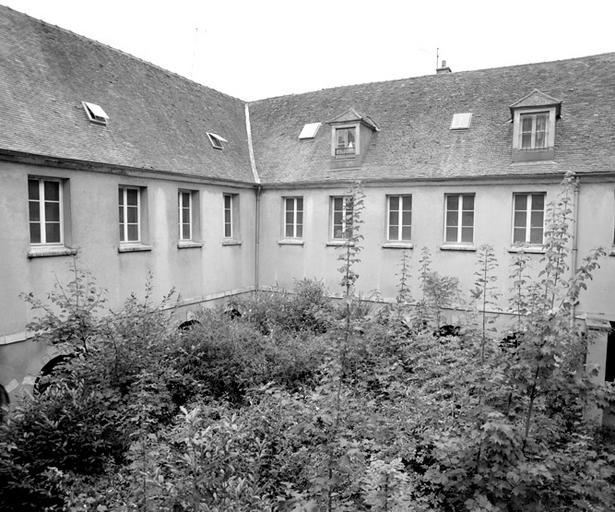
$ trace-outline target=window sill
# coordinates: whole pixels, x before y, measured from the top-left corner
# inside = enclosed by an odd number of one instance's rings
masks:
[[[203,243],[199,242],[184,240],[185,241],[179,241],[177,245],[178,249],[201,248],[203,247]]]
[[[325,246],[330,247],[343,247],[348,245],[353,246],[355,245],[354,242],[350,242],[345,240],[330,240],[325,243]]]
[[[31,247],[27,254],[28,259],[43,257],[70,256],[76,255],[78,251],[74,249],[64,246],[41,246],[37,247]]]
[[[278,245],[288,245],[303,246],[305,242],[301,239],[283,239],[278,241]]]
[[[405,242],[387,241],[382,244],[382,248],[387,249],[413,249],[413,243],[409,242]]]
[[[144,252],[152,251],[152,247],[149,245],[139,244],[135,244],[133,245],[120,245],[118,248],[118,253]]]
[[[508,253],[517,253],[538,254],[544,254],[545,252],[542,246],[512,246],[508,248]]]
[[[614,256],[615,258],[615,247],[613,247],[608,254],[610,256]]]
[[[440,246],[440,250],[447,251],[453,251],[472,252],[476,252],[476,247],[472,244],[444,244]]]
[[[242,245],[242,241],[238,240],[233,240],[229,239],[227,240],[223,240],[221,245],[224,246],[240,246]]]

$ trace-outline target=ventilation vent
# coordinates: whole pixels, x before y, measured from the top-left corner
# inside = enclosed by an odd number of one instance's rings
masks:
[[[92,103],[86,102],[82,102],[82,103],[89,120],[94,123],[105,125],[107,125],[109,117],[103,109],[99,105]]]
[[[207,132],[207,135],[213,148],[222,150],[224,146],[223,147],[223,143],[227,143],[228,141],[222,137],[216,134],[211,132]]]
[[[322,123],[317,122],[315,123],[311,123],[305,124],[299,136],[299,140],[308,139],[314,139]]]
[[[470,127],[472,117],[472,113],[454,113],[452,121],[450,128],[451,130],[466,129]]]

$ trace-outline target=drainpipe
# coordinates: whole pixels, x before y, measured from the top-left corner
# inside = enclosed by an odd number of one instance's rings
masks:
[[[576,177],[575,176],[573,188],[573,214],[572,244],[571,263],[571,279],[575,278],[577,272],[578,250],[578,235],[579,231],[578,227],[579,207],[580,183],[580,178]],[[570,323],[571,329],[574,325],[576,312],[576,303],[572,303]]]
[[[255,277],[254,282],[255,290],[259,291],[258,290],[260,286],[259,276],[260,266],[260,253],[259,249],[260,243],[260,210],[262,187],[259,183],[256,188],[255,215],[255,245],[254,249],[255,251],[254,262],[255,260],[254,267]]]

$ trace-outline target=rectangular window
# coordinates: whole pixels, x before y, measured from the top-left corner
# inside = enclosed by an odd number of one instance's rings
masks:
[[[134,187],[119,187],[118,192],[119,214],[119,222],[120,242],[127,243],[141,242],[141,189]]]
[[[513,195],[513,244],[526,244],[539,245],[543,244],[544,222],[545,193],[522,193]]]
[[[284,222],[284,238],[303,238],[303,197],[286,197],[284,200],[284,209],[285,213]]]
[[[344,240],[352,237],[352,218],[353,212],[352,201],[352,197],[349,196],[331,197],[331,238],[335,240]]]
[[[335,156],[353,155],[356,154],[356,127],[346,127],[344,128],[335,128]]]
[[[447,243],[467,243],[469,244],[473,242],[474,219],[474,194],[448,194],[446,198],[445,240]]]
[[[188,191],[179,191],[178,198],[179,240],[185,241],[189,241],[193,239],[193,207],[192,192]]]
[[[547,112],[539,112],[541,113],[521,114],[520,116],[521,128],[520,132],[521,142],[520,147],[527,150],[534,149],[543,149],[547,147],[547,129],[549,113]]]
[[[224,238],[231,239],[238,239],[239,231],[239,194],[224,194],[223,197],[224,206],[223,219],[223,224]]]
[[[63,223],[62,186],[60,180],[55,179],[33,178],[29,178],[28,183],[29,221],[30,233],[30,243],[33,245],[48,245],[55,244],[59,245],[63,243]]]
[[[387,241],[411,241],[411,219],[412,199],[412,195],[391,195],[387,197]]]

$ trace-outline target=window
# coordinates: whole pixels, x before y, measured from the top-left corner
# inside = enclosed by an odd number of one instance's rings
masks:
[[[448,194],[446,198],[445,242],[449,243],[460,243],[471,244],[473,241],[474,219],[474,194]]]
[[[542,149],[546,149],[548,140],[547,133],[547,129],[549,116],[549,112],[541,112],[537,113],[524,113],[520,114],[520,148],[525,150]]]
[[[106,125],[108,121],[109,117],[103,109],[99,105],[92,103],[86,102],[82,102],[84,109],[89,120],[94,123]]]
[[[353,155],[357,154],[356,131],[356,127],[343,127],[335,129],[335,156],[341,156]]]
[[[513,217],[513,244],[530,244],[541,245],[543,242],[545,193],[521,193],[513,195],[514,210]]]
[[[412,195],[391,195],[387,197],[387,240],[392,241],[411,241],[411,219],[412,199]]]
[[[63,244],[63,224],[62,185],[59,179],[33,178],[29,178],[28,183],[29,221],[30,233],[30,243],[33,245],[49,245],[54,244],[59,245]]]
[[[183,241],[193,240],[193,221],[192,223],[193,207],[192,192],[188,191],[179,191],[178,196],[179,239]]]
[[[284,238],[302,238],[303,234],[303,197],[286,197],[284,200],[285,215],[284,220]]]
[[[454,113],[450,128],[452,130],[468,129],[470,126],[472,117],[472,113]]]
[[[228,141],[222,137],[214,133],[208,132],[207,131],[207,135],[213,148],[222,150],[223,148],[223,143],[227,143]]]
[[[352,201],[352,197],[349,196],[331,197],[331,238],[335,240],[344,240],[352,237],[352,216],[353,212]]]
[[[119,221],[120,243],[130,243],[141,242],[141,189],[134,187],[119,187]]]
[[[299,140],[310,139],[314,139],[322,123],[317,122],[315,123],[311,123],[305,124],[302,130],[299,135]]]
[[[224,194],[223,197],[224,206],[223,219],[223,226],[224,238],[229,239],[237,239],[239,232],[238,228],[239,224],[239,198],[238,194]]]

